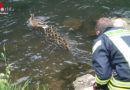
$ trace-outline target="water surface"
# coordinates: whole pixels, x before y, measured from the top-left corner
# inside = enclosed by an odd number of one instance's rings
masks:
[[[29,78],[33,78],[31,82],[30,87],[35,89],[35,85],[38,81],[42,84],[46,85],[51,90],[73,90],[72,86],[72,82],[74,81],[76,77],[89,73],[94,74],[94,71],[92,67],[91,60],[92,52],[91,54],[92,42],[95,38],[94,29],[95,22],[98,18],[106,16],[109,17],[115,17],[113,16],[121,17],[130,18],[130,0],[7,0],[3,1],[4,7],[12,7],[16,10],[13,12],[11,12],[7,15],[0,15],[0,51],[2,51],[2,46],[5,42],[6,44],[8,63],[14,63],[11,72],[11,80],[15,82],[15,84],[20,84]],[[30,13],[34,13],[36,17],[45,21],[48,25],[53,25],[57,28],[57,32],[69,42],[73,49],[72,51],[68,51],[67,49],[59,47],[55,42],[48,39],[43,32],[42,29],[34,28],[29,27],[27,23],[28,18]],[[64,21],[70,18],[80,19],[82,22],[81,26],[77,30],[71,31],[67,30],[64,26]]]

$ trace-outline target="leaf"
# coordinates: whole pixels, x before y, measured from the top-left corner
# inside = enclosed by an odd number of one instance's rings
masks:
[[[43,90],[47,90],[45,85],[43,85]]]
[[[37,85],[37,90],[39,90],[39,86],[40,82],[38,80]]]
[[[6,75],[6,77],[8,80],[10,76],[8,75]]]
[[[5,79],[0,79],[0,84],[7,84],[9,82]]]
[[[4,43],[3,47],[3,51],[6,52],[5,45]]]
[[[6,74],[9,75],[10,75],[11,71],[10,73],[9,67],[6,67]]]
[[[4,77],[6,75],[4,73],[0,73],[0,77]]]
[[[6,62],[6,57],[4,53],[2,51],[1,55],[2,59]]]
[[[3,73],[0,73],[0,79],[2,79],[6,77],[7,76]]]
[[[25,88],[30,84],[28,83],[32,80],[27,80],[22,87],[21,90],[25,90]]]
[[[5,56],[3,52],[2,51],[1,56],[4,60]]]

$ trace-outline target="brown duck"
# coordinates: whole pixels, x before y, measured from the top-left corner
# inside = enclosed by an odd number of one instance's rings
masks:
[[[34,14],[30,14],[31,17],[29,19],[29,24],[33,27],[48,28],[48,24],[47,26],[44,22],[40,21],[42,20],[34,19]]]

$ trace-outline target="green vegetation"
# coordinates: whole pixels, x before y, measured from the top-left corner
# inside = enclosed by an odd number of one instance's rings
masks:
[[[23,86],[16,87],[18,86],[14,85],[11,85],[10,80],[9,82],[10,75],[11,71],[10,73],[10,69],[12,66],[12,64],[8,64],[7,61],[6,54],[5,43],[3,47],[3,52],[1,52],[1,56],[2,60],[4,60],[6,68],[5,71],[5,73],[0,73],[0,90],[25,90],[25,89],[29,84],[29,80],[26,81]]]
[[[19,86],[11,84],[10,80],[9,80],[11,72],[10,71],[11,66],[12,68],[12,64],[8,64],[7,62],[6,53],[5,44],[3,47],[3,52],[1,52],[1,57],[4,62],[5,62],[6,70],[5,68],[5,73],[0,73],[0,90],[29,90],[29,84],[31,80],[27,80],[24,84],[23,86]],[[36,90],[40,90],[39,89],[40,82],[37,82],[36,86]],[[43,90],[47,90],[45,86],[43,84]]]

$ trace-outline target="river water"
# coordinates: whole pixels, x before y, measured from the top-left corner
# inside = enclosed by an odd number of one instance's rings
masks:
[[[10,11],[7,15],[0,15],[0,52],[2,51],[2,47],[4,42],[7,50],[7,59],[8,63],[13,63],[13,67],[11,69],[11,81],[17,84],[21,84],[27,79],[31,78],[31,82],[29,86],[31,90],[36,88],[35,84],[39,81],[40,85],[44,85],[51,90],[73,90],[72,83],[76,77],[86,74],[91,73],[89,74],[94,74],[94,70],[91,63],[91,58],[92,54],[91,52],[93,39],[95,39],[94,26],[97,19],[101,17],[121,17],[130,18],[130,0],[5,0],[2,1],[4,7],[10,7],[14,8],[14,11]],[[42,29],[37,28],[33,28],[29,26],[27,21],[30,16],[30,13],[34,13],[37,18],[45,21],[49,25],[55,25],[57,32],[69,42],[72,47],[72,51],[68,51],[66,48],[62,48],[57,45],[54,41],[48,39],[43,32]],[[74,24],[74,28],[78,24],[81,26],[71,31],[71,26],[67,26],[70,28],[65,28],[66,21],[71,19],[75,21],[77,24]],[[3,70],[2,65],[1,68],[1,73]],[[3,63],[1,59],[0,63]],[[41,90],[43,88],[40,86]]]

